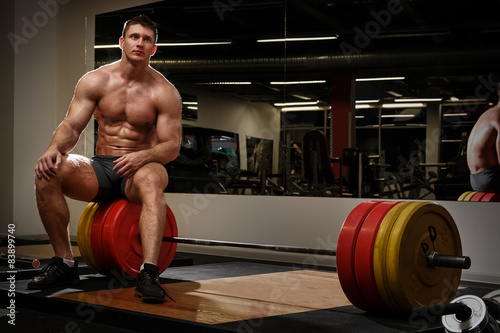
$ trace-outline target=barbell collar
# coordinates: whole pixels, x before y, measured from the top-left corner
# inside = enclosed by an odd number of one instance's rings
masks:
[[[336,250],[310,248],[291,246],[278,245],[274,245],[251,243],[223,241],[217,240],[196,239],[192,238],[172,237],[163,237],[163,242],[172,242],[177,243],[198,245],[211,246],[221,246],[230,247],[247,248],[254,249],[275,251],[280,252],[299,253],[304,254],[325,255],[336,256]]]
[[[437,268],[450,268],[469,269],[471,265],[471,261],[470,257],[466,256],[445,255],[439,254],[436,252],[431,252],[427,257],[427,261],[430,267]]]

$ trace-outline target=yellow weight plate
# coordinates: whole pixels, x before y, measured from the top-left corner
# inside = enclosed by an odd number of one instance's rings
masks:
[[[429,202],[413,202],[398,216],[388,240],[386,262],[389,291],[396,301],[397,307],[404,313],[408,313],[416,307],[432,305],[449,302],[455,296],[461,276],[461,269],[451,268],[433,268],[428,265],[426,256],[421,244],[425,242],[429,247],[427,254],[435,249],[438,254],[462,256],[462,250],[460,236],[454,220],[446,209],[440,205]],[[429,231],[429,227],[434,227],[435,231],[434,246]]]
[[[466,195],[463,200],[464,201],[471,201],[472,197],[478,193],[477,191],[472,191]]]
[[[458,199],[456,200],[459,201],[470,201],[471,197],[477,193],[477,191],[467,191],[463,193],[462,193]]]
[[[91,245],[91,233],[93,221],[96,214],[99,208],[99,203],[90,202],[87,206],[81,216],[78,227],[77,234],[77,241],[79,249],[83,259],[90,268],[98,272],[103,273],[98,264],[94,256]]]
[[[411,202],[401,202],[394,206],[385,216],[379,227],[375,241],[373,259],[373,267],[376,284],[381,297],[388,308],[394,311],[398,311],[396,303],[389,291],[389,283],[387,277],[386,263],[387,251],[387,246],[389,237],[397,218],[400,214]]]

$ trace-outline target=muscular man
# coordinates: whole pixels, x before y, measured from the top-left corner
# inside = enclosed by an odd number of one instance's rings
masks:
[[[500,193],[500,103],[486,111],[481,115],[471,131],[468,141],[467,150],[467,162],[471,173],[470,178],[471,186],[475,191]],[[497,91],[500,97],[500,84]]]
[[[73,256],[68,233],[69,212],[65,197],[85,201],[109,201],[122,197],[143,206],[139,223],[143,252],[143,264],[137,280],[136,295],[146,301],[163,301],[166,294],[159,282],[157,262],[166,219],[165,204],[163,192],[168,182],[168,175],[163,165],[175,159],[179,153],[181,138],[181,100],[178,91],[158,72],[149,66],[149,60],[156,50],[157,31],[153,22],[148,18],[141,15],[126,22],[120,40],[122,56],[119,61],[102,67],[83,76],[78,83],[66,116],[55,132],[49,147],[37,162],[35,182],[37,203],[41,219],[50,239],[55,255],[51,263],[28,284],[28,289],[41,289],[79,282],[77,264]],[[76,144],[81,133],[93,116],[98,120],[97,155],[92,159],[69,153]]]

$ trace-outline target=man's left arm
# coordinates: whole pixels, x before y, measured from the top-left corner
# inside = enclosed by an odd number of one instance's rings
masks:
[[[158,144],[149,149],[125,155],[115,161],[115,165],[114,170],[120,177],[131,178],[139,168],[148,163],[155,162],[160,163],[164,165],[174,160],[178,156],[181,144],[182,124],[181,112],[182,106],[181,98],[175,87],[171,86],[164,93],[160,94],[159,98],[156,128]]]

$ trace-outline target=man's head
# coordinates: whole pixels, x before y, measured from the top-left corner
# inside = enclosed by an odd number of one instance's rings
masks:
[[[130,26],[135,24],[139,24],[152,30],[154,35],[154,43],[156,44],[158,37],[158,32],[156,26],[156,24],[148,17],[144,15],[139,15],[125,22],[122,33],[122,37],[125,37],[128,30]]]

